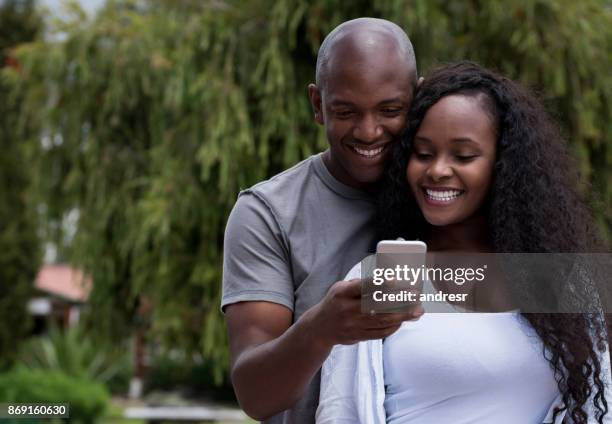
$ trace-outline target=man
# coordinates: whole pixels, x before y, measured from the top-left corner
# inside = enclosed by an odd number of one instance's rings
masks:
[[[308,91],[316,123],[324,125],[330,148],[323,153],[309,158],[290,169],[241,193],[228,221],[225,242],[222,308],[226,315],[232,360],[232,380],[240,405],[251,417],[273,423],[313,423],[318,401],[320,367],[334,345],[385,337],[397,330],[403,321],[416,318],[416,313],[369,315],[360,313],[360,281],[339,281],[352,266],[368,254],[374,241],[374,192],[376,183],[380,180],[391,145],[401,135],[417,81],[417,73],[413,49],[404,31],[393,23],[379,19],[363,18],[346,22],[334,29],[323,42],[318,54],[315,84],[309,85]]]

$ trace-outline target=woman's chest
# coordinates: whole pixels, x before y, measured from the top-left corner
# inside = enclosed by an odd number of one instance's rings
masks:
[[[405,396],[417,398],[427,397],[443,399],[456,396],[497,392],[501,394],[537,390],[553,393],[557,387],[551,367],[544,356],[542,343],[529,326],[515,313],[495,314],[447,313],[443,314],[426,314],[417,322],[406,323],[393,335],[385,340],[383,347],[383,356],[385,383],[388,394],[401,393]]]

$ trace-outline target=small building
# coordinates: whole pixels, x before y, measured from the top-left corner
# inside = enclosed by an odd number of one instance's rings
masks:
[[[39,271],[35,281],[35,293],[28,303],[28,310],[33,315],[35,323],[34,332],[39,333],[44,331],[52,321],[64,328],[72,326],[78,323],[80,313],[86,302],[92,285],[91,280],[80,271],[68,265],[59,264],[44,265]]]

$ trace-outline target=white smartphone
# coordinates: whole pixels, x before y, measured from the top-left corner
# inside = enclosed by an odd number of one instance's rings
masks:
[[[377,243],[376,253],[387,254],[398,254],[421,253],[427,253],[427,247],[425,243],[421,241],[415,240],[408,241],[406,240],[382,240]]]
[[[407,266],[411,268],[420,268],[426,261],[427,246],[424,242],[416,240],[409,241],[400,239],[398,240],[382,240],[377,243],[376,254],[376,268],[385,270],[394,269],[398,266]],[[422,279],[411,282],[400,279],[393,280],[393,284],[384,286],[379,285],[373,288],[373,290],[383,290],[387,294],[412,292],[418,295],[421,292],[423,285]],[[414,300],[397,302],[390,299],[387,301],[373,303],[372,309],[381,312],[394,312],[409,311],[414,307],[420,305],[420,302]]]

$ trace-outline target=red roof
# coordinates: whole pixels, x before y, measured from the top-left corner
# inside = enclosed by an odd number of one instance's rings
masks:
[[[84,276],[82,272],[67,265],[44,265],[39,271],[35,282],[35,286],[38,290],[76,302],[85,302],[91,289],[91,279]]]

